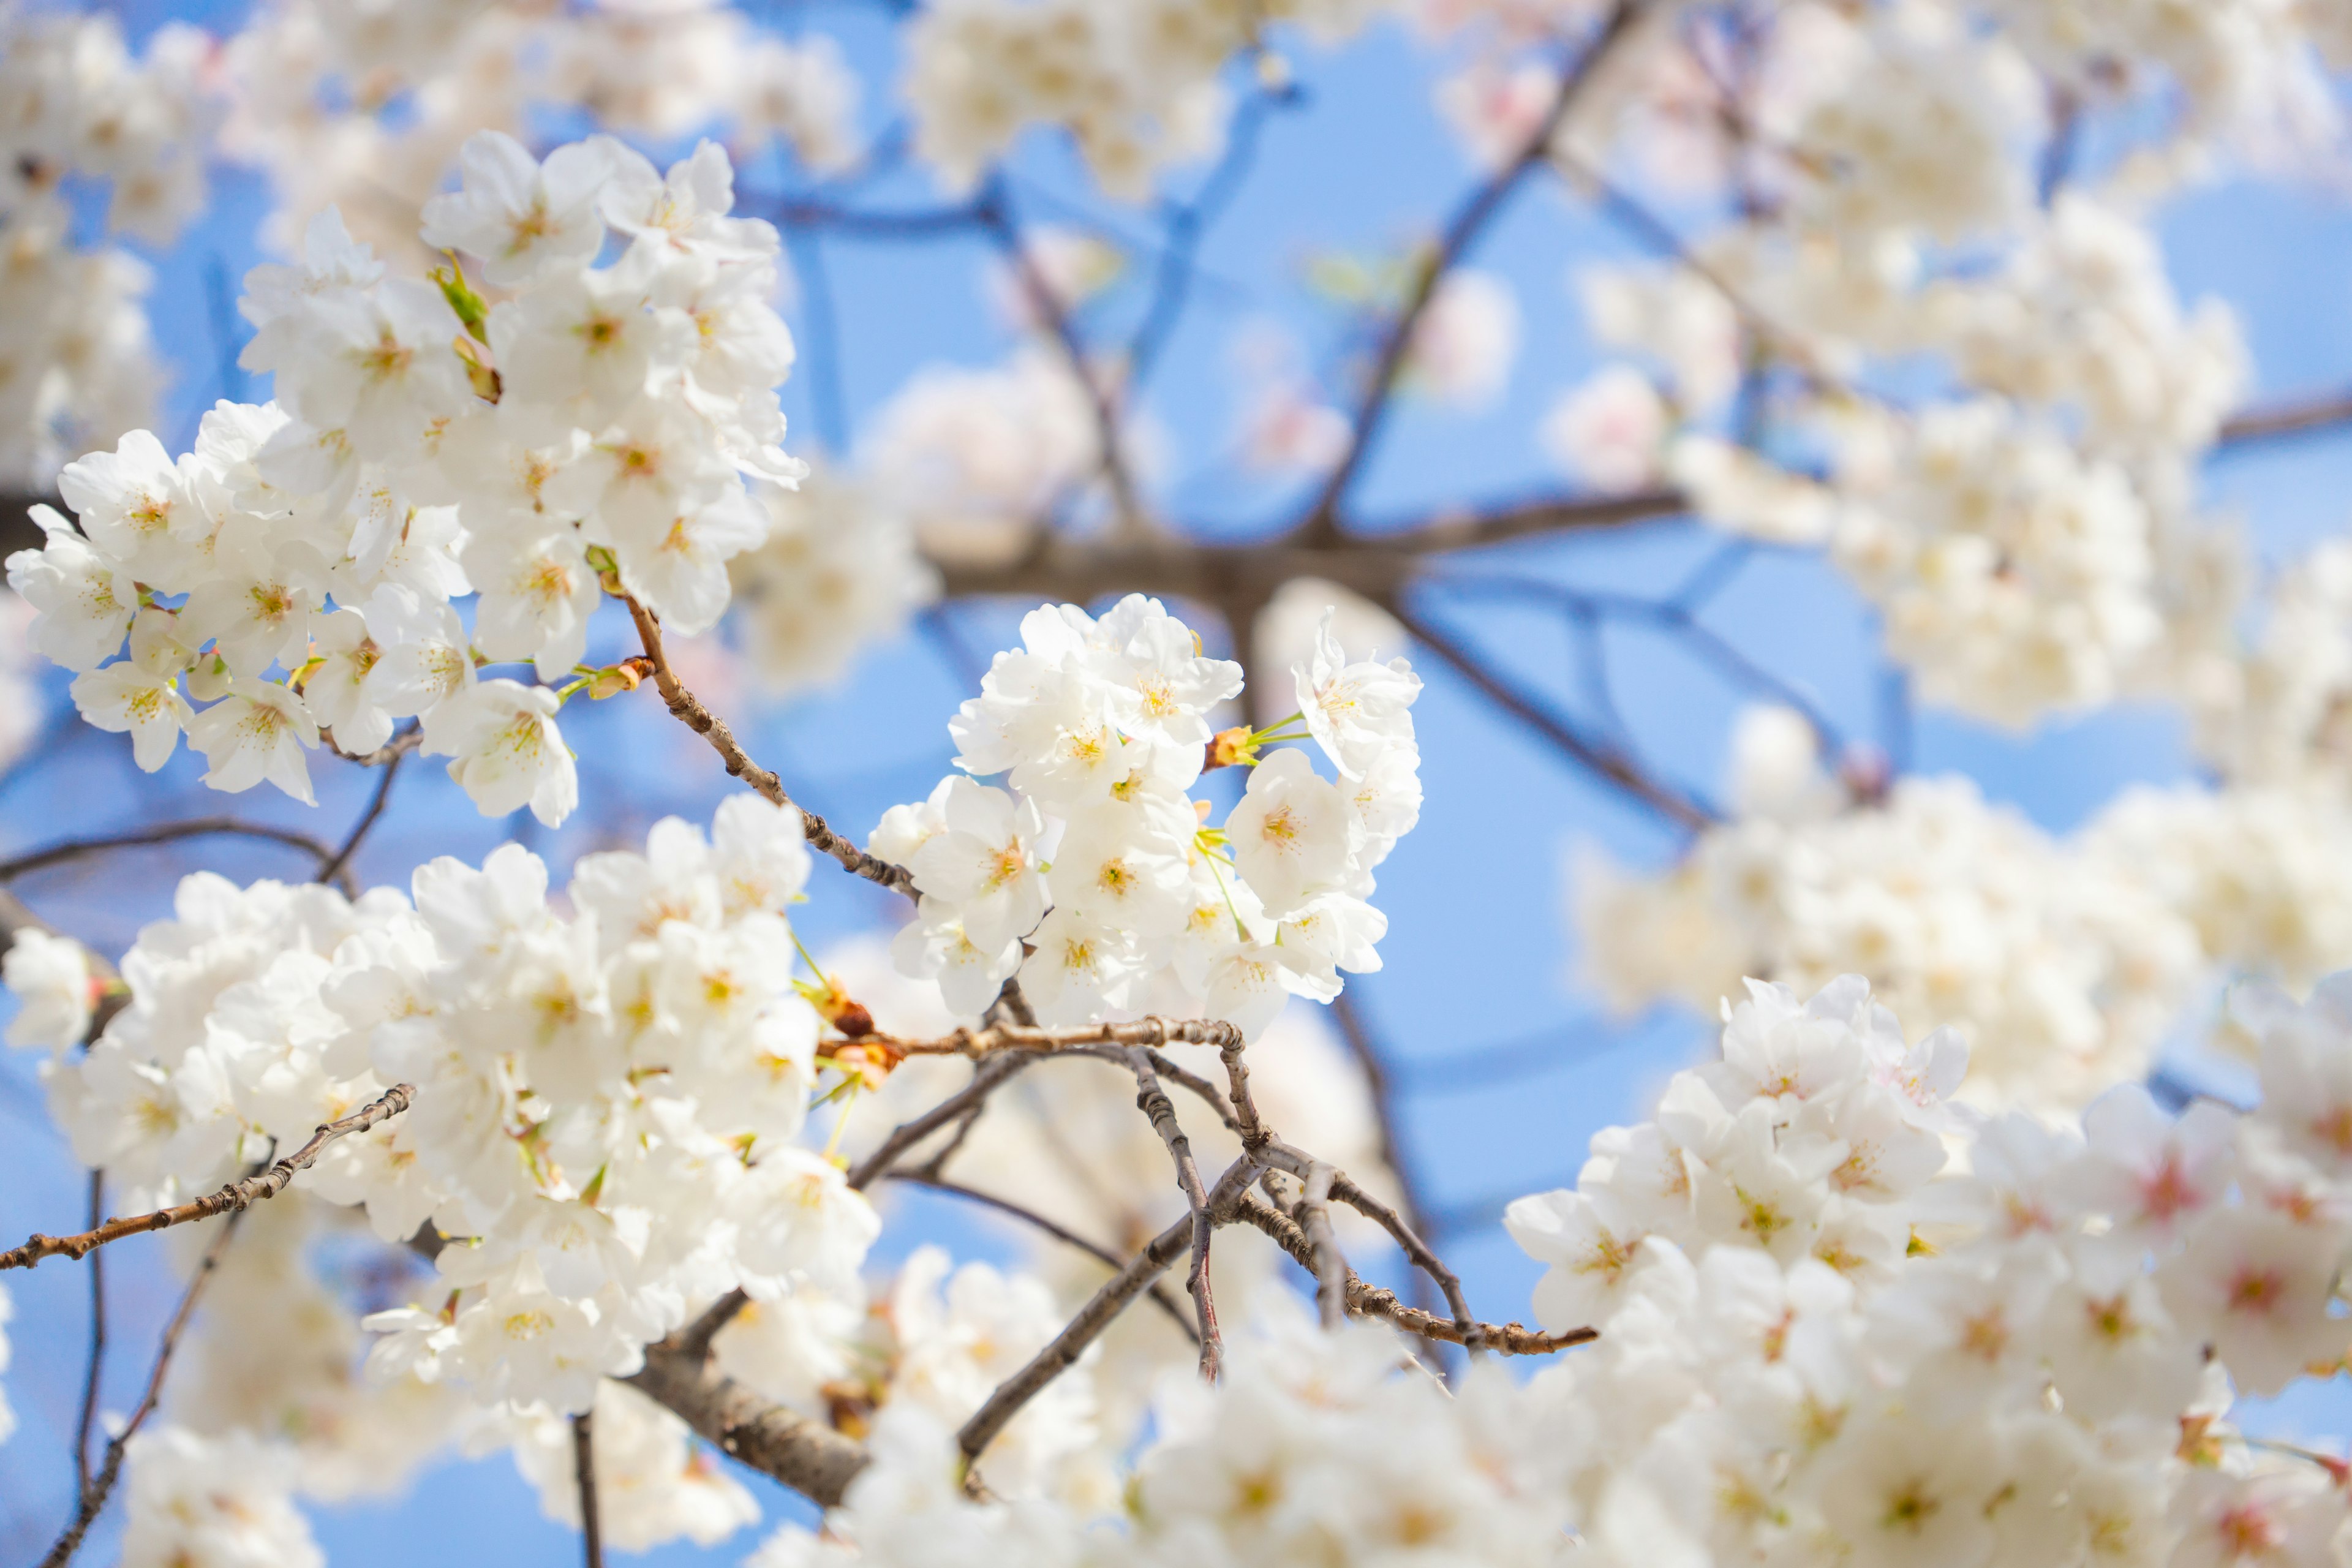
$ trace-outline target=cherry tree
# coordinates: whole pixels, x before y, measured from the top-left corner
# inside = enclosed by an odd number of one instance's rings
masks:
[[[5,1208],[20,1292],[79,1271],[89,1330],[57,1519],[13,1527],[46,1568],[113,1538],[131,1565],[321,1563],[307,1509],[397,1492],[439,1457],[504,1452],[592,1563],[685,1539],[755,1563],[2331,1563],[2352,1546],[2352,1458],[2255,1406],[2352,1372],[2352,545],[2267,555],[2224,508],[2223,456],[2352,422],[2352,399],[2260,400],[2243,300],[2181,297],[2163,225],[2212,191],[2330,192],[2352,26],[2317,1],[964,0],[817,7],[260,0],[231,32],[0,6],[0,479],[13,536],[0,785],[44,793],[0,879],[12,1046],[89,1209]],[[1445,837],[1459,926],[1527,921],[1486,889],[1567,824],[1470,820],[1423,774],[1424,677],[1611,803],[1566,877],[1579,985],[1621,1014],[1718,1018],[1704,1058],[1492,1216],[1539,1278],[1528,1303],[1490,1300],[1431,1173],[1479,1154],[1410,1137],[1411,1062],[1361,1003],[1365,975],[1423,962],[1389,932],[1418,842]],[[1410,48],[1461,186],[1408,245],[1304,261],[1318,360],[1297,322],[1212,311],[1252,179],[1349,60]],[[2194,772],[2114,791],[2059,832],[1912,754],[1917,718],[2021,736],[2129,708],[2170,716]],[[918,743],[951,763],[866,821],[820,815],[774,719],[924,639],[950,684]],[[1580,346],[1521,436],[1555,479],[1516,492],[1404,440],[1431,410],[1507,415],[1530,308],[1494,250],[1530,214],[1560,215]],[[923,362],[853,417],[844,258],[908,254],[969,272],[1003,351],[985,363]],[[265,191],[250,270],[209,273],[219,399],[175,433],[147,291],[239,218],[212,192]],[[1744,580],[1802,570],[1869,630],[1874,735],[1788,658],[1805,605],[1754,647],[1717,613]],[[1239,392],[1204,469],[1180,471],[1169,363],[1222,329]],[[897,715],[834,706],[821,744],[851,761],[904,751]],[[1523,626],[1566,639],[1564,690],[1503,646]],[[163,1291],[155,1333],[129,1345],[108,1282]],[[1424,975],[1480,1038],[1482,976]],[[1696,766],[1673,705],[1728,719]],[[1606,567],[1666,542],[1662,584]],[[966,1254],[907,1235],[953,1211]]]

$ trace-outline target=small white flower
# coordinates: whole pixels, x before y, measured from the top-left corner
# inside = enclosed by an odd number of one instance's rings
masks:
[[[427,717],[423,748],[424,754],[453,756],[448,771],[485,816],[501,816],[527,804],[540,822],[559,826],[578,802],[577,773],[553,718],[561,704],[551,690],[499,679],[478,682],[435,708]]]
[[[192,710],[177,689],[174,675],[156,675],[136,659],[126,659],[76,676],[70,692],[84,720],[102,731],[131,734],[134,761],[142,771],[152,773],[161,768],[176,749],[180,734],[192,721]]]
[[[560,146],[541,164],[512,137],[493,130],[475,132],[460,149],[461,190],[436,197],[423,205],[421,239],[435,249],[459,249],[479,258],[482,280],[501,288],[521,283],[541,270],[566,264],[584,265],[593,260],[605,232],[597,205],[613,166],[601,141]]]
[[[5,1031],[8,1045],[22,1047],[44,1047],[59,1054],[82,1042],[89,1035],[97,994],[87,953],[79,943],[32,926],[20,929],[0,963],[0,975],[16,999],[17,1011]]]
[[[284,687],[236,675],[229,679],[224,699],[196,713],[188,725],[191,744],[205,753],[209,766],[203,782],[215,789],[237,793],[267,780],[306,805],[315,805],[303,752],[319,744],[317,724],[300,697]]]

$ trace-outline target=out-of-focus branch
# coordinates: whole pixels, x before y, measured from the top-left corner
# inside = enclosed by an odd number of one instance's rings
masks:
[[[1168,533],[1143,539],[1076,539],[1041,528],[1029,549],[1008,560],[976,561],[935,554],[932,561],[949,597],[1002,596],[1082,603],[1132,591],[1222,605],[1234,601],[1263,603],[1282,584],[1300,576],[1320,577],[1375,600],[1400,592],[1416,579],[1431,558],[1452,552],[1554,535],[1610,530],[1680,514],[1688,509],[1685,497],[1669,489],[1619,497],[1563,496],[1479,508],[1451,509],[1372,532],[1351,529],[1330,539],[1284,538],[1252,543],[1210,542]]]
[[[1626,33],[1641,7],[1640,0],[1617,0],[1594,38],[1563,77],[1544,116],[1508,162],[1465,201],[1445,227],[1434,248],[1416,269],[1405,299],[1377,349],[1371,371],[1353,414],[1349,444],[1312,503],[1298,531],[1309,540],[1336,536],[1345,495],[1370,456],[1412,350],[1413,338],[1444,279],[1486,229],[1532,170],[1544,163],[1560,127],[1601,64]]]
[[[658,622],[635,597],[624,595],[660,693],[673,716],[705,738],[722,759],[730,774],[741,778],[772,804],[799,811],[807,841],[852,873],[915,899],[912,877],[906,869],[867,854],[833,831],[824,818],[797,805],[784,790],[777,775],[754,763],[733,735],[730,727],[682,685],[667,659]]]
[[[283,1192],[298,1173],[310,1167],[328,1145],[349,1134],[364,1131],[406,1110],[416,1093],[413,1085],[397,1083],[357,1112],[317,1128],[307,1143],[263,1171],[243,1178],[190,1203],[134,1216],[113,1219],[79,1235],[58,1237],[34,1235],[19,1247],[0,1254],[0,1269],[32,1267],[49,1256],[79,1258],[100,1247],[130,1236],[149,1233],[242,1209]]]
[[[40,1568],[60,1568],[70,1560],[104,1506],[119,1479],[128,1446],[157,1405],[173,1360],[198,1299],[213,1273],[242,1215],[232,1215],[204,1254],[162,1338],[143,1396],[121,1430],[109,1440],[98,1476],[78,1495],[75,1514],[40,1564]]]
[[[203,837],[236,837],[277,843],[307,852],[320,863],[321,881],[340,870],[338,850],[310,835],[268,825],[218,816],[161,824],[121,833],[65,841],[0,861],[0,884],[41,869],[117,849],[150,847]]]
[[[345,750],[335,742],[331,730],[321,729],[321,742],[338,756],[361,766],[388,766],[403,755],[416,749],[422,741],[422,726],[412,725],[373,751],[358,754]]]
[[[99,1254],[89,1259],[90,1342],[83,1391],[72,1444],[77,1495],[86,1494],[89,1489],[89,1445],[100,1392],[107,1343],[107,1313],[104,1283],[104,1257]],[[95,1228],[103,1219],[105,1178],[103,1169],[90,1172],[88,1215],[89,1226]]]
[[[2228,447],[2294,435],[2319,432],[2352,425],[2352,392],[2336,392],[2248,408],[2226,421],[2219,431],[2218,445]]]
[[[369,804],[341,845],[335,849],[331,858],[320,868],[316,880],[341,879],[347,893],[355,895],[350,865],[353,857],[382,817],[388,805],[390,793],[406,752],[400,752],[387,758]]]
[[[1584,733],[1579,726],[1514,686],[1458,641],[1397,599],[1384,605],[1415,639],[1472,684],[1498,707],[1524,721],[1573,760],[1659,815],[1693,832],[1703,830],[1717,819],[1712,811],[1680,790],[1650,775],[1636,761],[1614,746]]]
[[[592,1409],[573,1415],[571,1422],[573,1443],[575,1479],[583,1534],[583,1557],[585,1568],[604,1568],[602,1529],[594,1466],[593,1415]]]
[[[963,1199],[1008,1215],[1118,1270],[1126,1265],[1113,1251],[1077,1235],[1034,1210],[1007,1199],[919,1170],[889,1172],[888,1179]],[[1156,1281],[1145,1292],[1197,1346],[1200,1334],[1172,1296]]]
[[[1329,1012],[1343,1042],[1363,1073],[1372,1105],[1380,1156],[1396,1181],[1406,1215],[1417,1234],[1428,1234],[1428,1207],[1417,1167],[1404,1145],[1397,1082],[1386,1056],[1372,1035],[1353,995],[1345,990],[1330,1003]],[[1418,1308],[1434,1299],[1423,1293],[1435,1283],[1430,1276],[1417,1271],[1411,1279]]]
[[[1096,429],[1098,471],[1109,488],[1119,534],[1138,538],[1149,531],[1140,498],[1121,442],[1118,399],[1101,379],[1063,301],[1028,248],[1009,207],[1009,200],[1000,182],[992,184],[980,201],[981,225],[1011,266],[1033,311],[1060,348],[1067,368],[1087,398]]]

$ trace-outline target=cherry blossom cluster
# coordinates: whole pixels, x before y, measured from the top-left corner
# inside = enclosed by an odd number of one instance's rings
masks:
[[[923,803],[893,808],[868,843],[871,852],[910,869],[921,898],[919,915],[894,948],[906,972],[937,979],[952,1012],[975,1019],[1015,975],[1039,1019],[1051,1025],[1152,1012],[1223,1017],[1255,1036],[1294,994],[1327,1002],[1340,990],[1339,973],[1374,970],[1386,920],[1369,901],[1375,868],[1419,816],[1418,758],[1409,710],[1420,684],[1404,660],[1350,662],[1327,629],[1311,662],[1294,668],[1300,726],[1213,733],[1211,713],[1243,689],[1240,666],[1202,655],[1197,637],[1154,600],[1131,595],[1097,619],[1071,605],[1041,607],[1023,620],[1024,648],[998,655],[982,687],[951,724],[960,766]],[[1219,829],[1189,794],[1213,759],[1248,766],[1248,784]],[[1339,776],[1327,780],[1300,747],[1259,748],[1310,736]]]
[[[1808,4],[1781,8],[1766,28],[1734,33],[1723,18],[1656,6],[1629,25],[1559,128],[1553,149],[1570,184],[1635,164],[1679,195],[1720,195],[1741,214],[1648,268],[1588,268],[1579,277],[1596,338],[1624,355],[1559,395],[1541,436],[1557,459],[1597,489],[1622,494],[1672,479],[1711,523],[1776,542],[1820,548],[1884,613],[1890,647],[1929,700],[2016,727],[2135,693],[2195,700],[2203,667],[2226,653],[2245,573],[2232,535],[2200,519],[2192,463],[2212,445],[2250,377],[2232,312],[2214,300],[2184,308],[2166,277],[2148,205],[2255,119],[2317,112],[2300,143],[2331,116],[2294,7],[2219,5],[2175,31],[2149,6],[2075,23],[2068,7],[1993,5],[1991,20],[1957,4],[1843,7]],[[1541,36],[1509,6],[1439,5],[1427,22],[1475,41],[1461,73],[1440,85],[1440,104],[1478,158],[1496,163],[1534,134],[1559,81],[1558,66],[1529,53]],[[2158,142],[2112,173],[2031,198],[2071,131],[2042,113],[2053,92],[2067,114],[2165,90],[2183,94]],[[2089,40],[2129,37],[2148,52],[2116,57]],[[2101,74],[2087,63],[2130,58],[2141,71]]]
[[[2263,1046],[2263,1106],[2245,1114],[2204,1101],[2176,1120],[2126,1084],[2063,1127],[2015,1113],[1987,1119],[1952,1103],[1969,1053],[1948,1032],[1911,1042],[1858,978],[1839,979],[1811,998],[1759,983],[1726,1016],[1721,1058],[1675,1076],[1651,1121],[1601,1132],[1576,1188],[1519,1199],[1506,1225],[1545,1272],[1534,1305],[1549,1327],[1598,1326],[1600,1340],[1521,1384],[1476,1366],[1450,1401],[1379,1331],[1320,1334],[1278,1319],[1239,1344],[1220,1385],[1171,1379],[1117,1526],[1094,1525],[1041,1496],[970,1501],[943,1428],[888,1409],[873,1434],[874,1460],[818,1537],[790,1528],[762,1549],[761,1568],[936,1563],[1456,1563],[1843,1561],[1864,1564],[2330,1563],[2352,1525],[2340,1460],[2243,1436],[2230,1419],[2235,1394],[2274,1394],[2307,1373],[2341,1370],[2352,1331],[2334,1295],[2352,1239],[2352,977],[2336,976],[2303,1006],[2275,995],[2244,998]]]
[[[146,266],[116,245],[87,245],[73,213],[84,188],[103,185],[106,231],[166,246],[206,199],[203,152],[217,114],[205,65],[210,39],[182,23],[158,28],[134,58],[112,16],[60,14],[13,2],[0,9],[0,482],[25,489],[46,483],[65,458],[151,421],[153,388],[163,380],[141,302],[151,280]]]
[[[1132,201],[1147,196],[1160,171],[1213,151],[1222,140],[1229,104],[1218,79],[1227,59],[1257,47],[1260,29],[1271,22],[1294,22],[1328,38],[1354,31],[1378,8],[1378,0],[1283,0],[1265,5],[1189,0],[950,0],[920,10],[906,29],[908,73],[904,90],[915,116],[917,149],[951,187],[967,190],[1032,125],[1054,126],[1073,136],[1097,181],[1110,194]]]
[[[1385,1331],[1361,1327],[1318,1332],[1294,1308],[1269,1313],[1232,1348],[1225,1379],[1214,1388],[1171,1376],[1160,1390],[1153,1439],[1133,1463],[1126,1520],[1092,1525],[1078,1511],[1034,1495],[978,1507],[964,1494],[950,1432],[919,1412],[887,1409],[871,1437],[875,1459],[818,1535],[788,1525],[750,1560],[755,1568],[897,1568],[931,1563],[1165,1565],[1209,1562],[1255,1568],[1305,1563],[1480,1563],[1534,1568],[1563,1560],[1568,1500],[1555,1482],[1541,1411],[1495,1366],[1477,1367],[1452,1396]]]
[[[2073,1110],[2112,1082],[2145,1075],[2162,1043],[2184,1032],[2237,1050],[2247,1042],[2205,1003],[2215,984],[2252,974],[2302,988],[2352,958],[2352,899],[2328,868],[2352,847],[2352,826],[2323,789],[2301,783],[2131,788],[2063,838],[2041,830],[1957,775],[1903,777],[1882,795],[1822,773],[1812,731],[1791,710],[1751,710],[1735,731],[1734,818],[1704,833],[1677,865],[1652,874],[1630,874],[1591,854],[1577,869],[1573,893],[1587,977],[1622,1009],[1669,997],[1702,1010],[1744,974],[1813,988],[1843,973],[1864,973],[1890,1005],[1926,1026],[1960,1028],[1976,1052],[1969,1093],[1979,1104]]]
[[[2346,1522],[2347,1499],[2326,1466],[2242,1441],[2227,1424],[2232,1393],[2273,1394],[2313,1369],[2338,1366],[2352,1333],[2332,1300],[2352,1227],[2339,1121],[2352,1050],[2342,979],[2326,982],[2310,1005],[2262,1004],[2263,1108],[2245,1116],[2203,1102],[2175,1121],[2134,1084],[2110,1090],[2074,1128],[2012,1113],[1983,1122],[1947,1107],[1965,1054],[1949,1034],[1906,1047],[1896,1022],[1851,977],[1802,1003],[1786,988],[1759,986],[1727,1018],[1722,1060],[1676,1077],[1652,1122],[1600,1134],[1576,1190],[1521,1200],[1506,1221],[1525,1249],[1551,1267],[1536,1296],[1544,1321],[1597,1324],[1599,1344],[1538,1377],[1536,1388],[1579,1427],[1568,1486],[1614,1561],[1830,1554],[1857,1563],[2245,1562],[2252,1539],[2282,1562],[2325,1562]],[[1967,1156],[1939,1179],[1952,1141]]]
[[[778,239],[770,225],[732,217],[729,160],[709,142],[665,175],[619,142],[599,136],[535,159],[509,138],[488,132],[467,143],[464,184],[425,205],[426,242],[475,258],[492,305],[453,266],[429,279],[393,275],[328,212],[311,225],[300,263],[255,268],[240,307],[257,329],[242,363],[275,374],[277,400],[261,407],[223,403],[206,416],[193,452],[175,460],[145,431],[68,467],[58,484],[80,527],[43,510],[47,547],[10,557],[9,580],[41,613],[31,635],[47,655],[79,672],[74,698],[91,723],[131,733],[141,766],[161,768],[184,731],[210,764],[205,782],[228,791],[267,781],[309,802],[307,753],[327,728],[344,752],[372,752],[409,715],[486,815],[530,807],[551,826],[576,805],[576,773],[553,718],[566,696],[597,683],[583,659],[590,618],[608,586],[688,634],[713,626],[729,603],[728,562],[768,540],[777,501],[804,469],[784,453],[776,387],[793,363],[793,340],[772,307]],[[541,684],[477,675],[479,665],[529,662]],[[470,633],[450,601],[477,595]],[[595,264],[615,234],[626,246],[608,266]]]
[[[741,10],[709,0],[655,5],[622,0],[556,8],[497,0],[428,0],[414,5],[341,5],[315,0],[269,0],[226,47],[225,73],[235,85],[235,111],[220,136],[224,153],[268,171],[280,203],[273,226],[289,241],[314,213],[339,207],[359,237],[390,254],[414,242],[414,212],[437,192],[467,140],[484,130],[527,137],[533,112],[554,105],[588,107],[606,130],[664,140],[722,130],[738,153],[749,157],[780,137],[809,168],[835,172],[856,156],[859,83],[833,41],[818,34],[791,39],[753,26]]]

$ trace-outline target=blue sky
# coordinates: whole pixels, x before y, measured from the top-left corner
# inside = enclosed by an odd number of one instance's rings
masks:
[[[1350,983],[1378,1033],[1414,1084],[1406,1132],[1439,1208],[1481,1214],[1498,1197],[1570,1181],[1594,1129],[1639,1115],[1662,1078],[1707,1045],[1703,1023],[1680,1014],[1613,1020],[1574,987],[1562,876],[1570,851],[1595,842],[1638,864],[1669,857],[1675,841],[1427,662],[1419,721],[1428,805],[1421,826],[1381,870],[1385,971]],[[1156,383],[1150,410],[1169,437],[1181,519],[1223,532],[1264,529],[1297,499],[1217,472],[1237,411],[1228,344],[1246,321],[1270,316],[1327,351],[1339,323],[1300,283],[1301,264],[1318,251],[1386,251],[1428,230],[1473,176],[1429,108],[1428,63],[1387,27],[1336,56],[1299,51],[1305,104],[1268,125],[1255,177],[1205,247],[1194,312]],[[1395,420],[1360,494],[1363,516],[1405,517],[1442,502],[1509,496],[1556,485],[1534,436],[1540,412],[1591,363],[1567,279],[1575,266],[1639,252],[1555,189],[1533,189],[1492,232],[1474,258],[1517,289],[1525,335],[1506,397],[1476,418],[1414,405]],[[2177,203],[2162,229],[2182,294],[2220,293],[2239,309],[2264,396],[2352,382],[2352,312],[2341,308],[2352,215],[2330,192],[2231,184]],[[781,707],[738,702],[739,731],[797,796],[859,837],[887,805],[921,795],[948,764],[945,721],[966,682],[938,640],[914,633],[867,658],[842,689]],[[582,822],[557,834],[480,819],[434,768],[411,767],[360,868],[387,881],[438,852],[475,860],[513,833],[562,864],[608,830],[625,842],[667,812],[705,819],[728,783],[707,751],[649,700],[605,704],[566,724],[584,763]],[[919,364],[992,363],[1011,345],[982,291],[974,241],[891,246],[831,237],[823,242],[844,351],[839,373],[854,427]],[[53,681],[50,713],[66,716],[34,768],[1,781],[0,850],[142,821],[231,810],[339,836],[374,781],[320,763],[316,814],[273,796],[210,797],[184,754],[152,781],[131,771],[122,741],[79,727]],[[1927,710],[1916,716],[1910,755],[1920,771],[1958,770],[2051,828],[2071,827],[2125,784],[2189,773],[2178,720],[2155,709],[2124,709],[2019,737]],[[1707,624],[1802,688],[1851,734],[1879,735],[1882,674],[1866,614],[1816,562],[1763,552],[1713,605]],[[403,1502],[316,1513],[331,1561],[346,1565],[491,1559],[520,1565],[574,1562],[575,1538],[546,1524],[504,1458],[438,1468]],[[63,1510],[65,1473],[54,1434],[69,1418],[82,1356],[82,1279],[70,1264],[13,1279],[16,1359],[5,1384],[23,1425],[0,1461],[0,1542],[45,1541]],[[218,286],[257,259],[248,236],[268,202],[251,175],[224,176],[217,215],[156,262],[155,329],[174,367],[166,443],[185,443],[198,412],[232,385]],[[2319,438],[2274,443],[2214,463],[2208,493],[2239,512],[2266,555],[2287,553],[2342,527],[2352,445]],[[105,879],[63,869],[18,889],[40,912],[115,951],[166,908],[174,874],[205,864],[241,879],[299,871],[282,854],[216,843],[110,863]],[[1612,646],[1620,704],[1665,772],[1714,786],[1736,695],[1671,651],[1629,638]],[[42,1116],[31,1062],[14,1054],[0,1065],[0,1233],[72,1227],[82,1184]],[[1583,585],[1656,592],[1715,548],[1696,529],[1675,524],[1510,552],[1512,569]],[[1558,624],[1457,601],[1433,610],[1566,710],[1580,707]],[[116,1248],[114,1405],[128,1406],[169,1290],[144,1240]],[[1486,1316],[1525,1316],[1533,1270],[1493,1228],[1470,1227],[1447,1244]],[[1024,217],[1096,209],[1128,232],[1150,232],[1150,216],[1099,208],[1057,149],[1024,149],[1013,190]],[[818,883],[802,921],[814,947],[895,916],[878,893],[844,879]],[[843,37],[860,64],[881,68],[888,43],[872,6],[817,5],[785,13]],[[1445,1073],[1449,1057],[1519,1040],[1551,1044],[1539,1071],[1482,1081]],[[983,654],[1010,641],[1020,604],[953,611],[957,638]],[[816,430],[805,365],[785,395],[799,442]],[[652,1562],[735,1561],[751,1537],[710,1552],[665,1551]],[[876,195],[875,205],[939,199],[911,178]],[[126,6],[135,31],[168,8]]]

